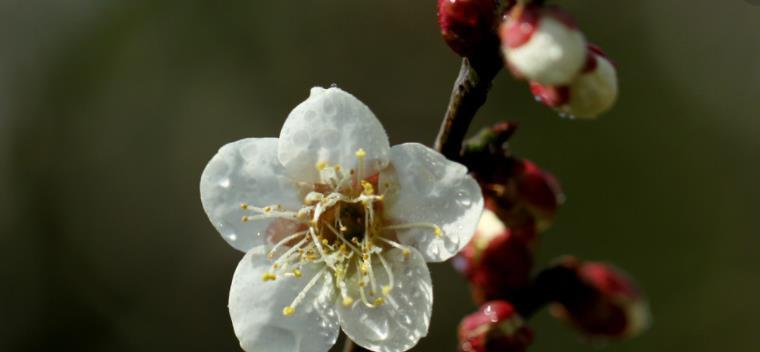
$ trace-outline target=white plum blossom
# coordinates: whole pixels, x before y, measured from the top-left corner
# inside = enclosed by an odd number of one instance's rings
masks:
[[[229,309],[234,329],[245,351],[278,351],[325,352],[336,342],[340,327],[356,344],[373,351],[407,351],[428,333],[433,298],[431,280],[426,262],[439,262],[450,258],[467,244],[474,232],[483,208],[481,190],[463,165],[448,160],[436,151],[415,142],[391,147],[384,129],[369,108],[341,88],[312,88],[310,96],[290,113],[278,138],[250,138],[224,145],[210,161],[202,174],[200,188],[203,206],[211,222],[230,245],[246,253],[236,269],[230,290]]]

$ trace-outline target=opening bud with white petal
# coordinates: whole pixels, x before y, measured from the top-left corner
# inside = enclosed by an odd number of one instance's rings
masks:
[[[506,16],[499,29],[499,35],[501,39],[501,46],[507,65],[518,78],[523,78],[546,85],[561,85],[570,83],[583,67],[586,57],[586,42],[583,34],[577,27],[573,19],[565,12],[555,7],[546,7],[534,4],[515,6]]]
[[[485,209],[473,238],[459,255],[455,257],[454,266],[469,279],[474,301],[480,303],[495,299],[507,297],[512,293],[527,286],[530,282],[530,276],[533,264],[536,235],[533,227],[528,227],[521,229],[508,229],[493,211]]]
[[[618,95],[618,84],[616,68],[602,51],[595,46],[589,45],[587,62],[583,70],[569,85],[559,86],[543,85],[537,82],[531,82],[531,90],[537,100],[561,113],[580,118],[589,119],[595,118],[607,111],[614,105]]]
[[[464,318],[459,327],[459,337],[460,341],[459,352],[519,352],[526,351],[533,339],[533,332],[524,322],[523,318],[519,316],[512,304],[506,301],[492,301],[483,305],[480,310]]]

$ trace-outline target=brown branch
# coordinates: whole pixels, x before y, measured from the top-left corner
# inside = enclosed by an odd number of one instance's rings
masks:
[[[446,113],[435,142],[435,149],[451,160],[459,160],[461,146],[469,126],[478,110],[485,102],[493,80],[496,75],[504,66],[499,52],[498,39],[494,38],[491,45],[486,46],[490,49],[484,51],[479,55],[463,59],[459,74],[454,85]]]

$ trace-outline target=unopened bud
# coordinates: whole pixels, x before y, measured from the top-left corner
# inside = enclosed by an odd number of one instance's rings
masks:
[[[551,224],[558,208],[565,199],[559,184],[553,175],[537,167],[533,162],[513,156],[506,143],[516,129],[515,124],[500,123],[483,130],[465,143],[462,154],[462,159],[479,183],[483,192],[487,208],[493,210],[511,229],[523,229],[533,226],[540,232],[546,230]]]
[[[564,194],[557,180],[552,174],[541,169],[534,163],[529,160],[522,160],[518,169],[516,177],[517,192],[520,202],[529,213],[531,214],[536,226],[539,231],[544,231],[549,228],[554,218],[559,207],[564,201]]]
[[[495,39],[495,29],[497,22],[497,16],[498,0],[438,0],[438,20],[442,36],[451,49],[461,56],[466,57],[474,54],[486,41]]]
[[[594,118],[607,111],[614,105],[618,94],[618,86],[616,69],[599,48],[589,45],[588,60],[583,70],[569,85],[559,86],[543,85],[536,82],[531,82],[531,90],[537,100],[548,106],[556,109],[561,113],[576,117],[589,119]]]
[[[572,279],[566,282],[564,291],[557,292],[557,304],[552,307],[552,313],[558,318],[569,322],[585,335],[597,338],[626,338],[634,336],[640,333],[648,327],[650,319],[649,307],[641,292],[632,280],[623,272],[609,264],[596,262],[581,262],[573,258],[567,258],[560,264],[570,271]]]
[[[532,269],[534,253],[535,232],[530,228],[521,231],[517,231],[507,228],[492,211],[485,209],[473,238],[455,259],[454,263],[456,268],[466,276],[470,282],[474,300],[480,303],[493,299],[502,298],[519,289],[527,286],[530,281],[530,274]]]
[[[545,7],[533,4],[515,6],[509,13],[499,29],[499,35],[501,39],[501,47],[508,66],[518,77],[546,85],[561,85],[570,83],[581,70],[586,59],[586,42],[582,32],[578,29],[573,19],[565,12],[555,7]]]
[[[480,310],[464,318],[459,327],[459,337],[460,343],[459,352],[519,352],[526,351],[533,339],[532,330],[527,326],[511,304],[506,301],[492,301],[483,305]]]

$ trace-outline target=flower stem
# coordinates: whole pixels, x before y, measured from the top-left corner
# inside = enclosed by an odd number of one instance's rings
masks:
[[[435,149],[451,160],[459,160],[461,146],[469,126],[478,110],[486,101],[493,79],[503,66],[499,51],[498,40],[494,38],[491,45],[487,45],[488,50],[483,50],[481,54],[463,59],[459,73],[454,85],[445,115],[435,142]]]

